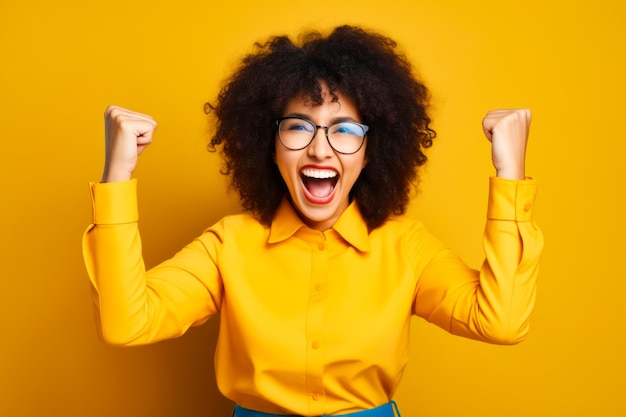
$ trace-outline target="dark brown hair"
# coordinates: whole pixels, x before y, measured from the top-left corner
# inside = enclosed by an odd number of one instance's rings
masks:
[[[273,160],[275,141],[275,120],[281,117],[287,102],[302,93],[318,105],[323,103],[320,81],[326,83],[335,99],[337,90],[355,100],[363,123],[370,127],[366,151],[367,164],[351,191],[351,198],[355,200],[369,228],[373,229],[381,225],[393,214],[403,214],[409,201],[412,184],[418,183],[417,168],[426,162],[425,148],[430,147],[436,134],[429,126],[431,120],[427,113],[429,94],[427,88],[415,75],[411,65],[392,39],[357,27],[340,26],[325,37],[316,31],[302,34],[298,45],[285,36],[274,37],[264,44],[256,44],[257,51],[246,56],[241,65],[228,80],[220,92],[215,104],[207,103],[205,110],[214,118],[215,130],[208,149],[214,151],[221,144],[224,161],[223,173],[231,176],[231,186],[238,191],[243,208],[253,212],[265,225],[270,223],[281,200],[288,190]]]

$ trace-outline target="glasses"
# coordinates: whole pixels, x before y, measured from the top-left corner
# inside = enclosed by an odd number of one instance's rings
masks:
[[[294,150],[300,150],[306,148],[313,140],[317,133],[317,129],[324,129],[327,140],[330,146],[337,152],[343,154],[353,154],[360,150],[363,145],[365,136],[369,128],[368,126],[354,122],[341,122],[335,123],[329,126],[322,126],[316,125],[308,119],[296,116],[289,116],[276,121],[280,141],[287,149]]]

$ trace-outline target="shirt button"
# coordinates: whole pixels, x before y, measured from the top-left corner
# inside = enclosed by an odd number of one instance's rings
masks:
[[[312,395],[312,399],[316,401],[318,401],[320,399],[320,395],[317,393],[313,393]]]
[[[528,204],[525,204],[524,208],[523,208],[525,212],[529,212],[532,208],[532,204],[530,203],[526,203]]]
[[[316,341],[312,342],[312,345],[311,345],[314,350],[320,349],[319,348],[319,343]]]
[[[315,290],[319,292],[323,290],[324,287],[323,284],[318,284],[315,286]]]
[[[318,249],[321,251],[322,249],[323,251],[325,247],[323,243],[319,243],[318,245]]]

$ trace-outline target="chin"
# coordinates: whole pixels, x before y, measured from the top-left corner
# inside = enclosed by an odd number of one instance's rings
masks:
[[[340,215],[343,210],[339,210],[339,205],[334,201],[324,204],[320,204],[312,203],[305,198],[295,207],[304,222],[310,227],[317,230],[325,230],[331,227]]]

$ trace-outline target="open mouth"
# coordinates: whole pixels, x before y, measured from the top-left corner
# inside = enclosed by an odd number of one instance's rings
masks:
[[[315,199],[324,200],[331,196],[339,179],[339,175],[336,171],[328,169],[319,169],[307,168],[301,171],[301,178],[304,186],[310,195]]]

